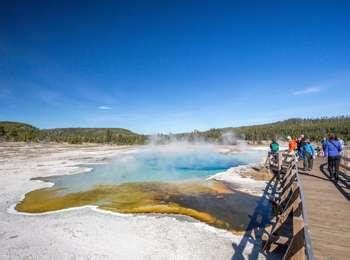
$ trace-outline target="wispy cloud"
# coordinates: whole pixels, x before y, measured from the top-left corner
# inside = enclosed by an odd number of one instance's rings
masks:
[[[103,110],[110,110],[113,108],[109,106],[99,106],[98,109]]]
[[[315,93],[317,93],[321,91],[321,88],[319,87],[306,87],[308,88],[301,89],[293,92],[292,94],[295,95],[305,95]]]

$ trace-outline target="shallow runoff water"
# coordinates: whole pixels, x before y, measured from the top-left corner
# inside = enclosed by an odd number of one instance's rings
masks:
[[[191,181],[204,180],[209,177],[220,172],[223,172],[232,167],[234,167],[260,161],[262,152],[258,151],[227,153],[223,153],[217,150],[205,147],[190,149],[139,149],[120,154],[105,164],[92,165],[92,172],[72,175],[56,176],[45,178],[45,180],[55,183],[55,187],[63,190],[67,192],[74,192],[87,190],[92,188],[97,185],[116,185],[124,183],[145,182],[162,182]]]

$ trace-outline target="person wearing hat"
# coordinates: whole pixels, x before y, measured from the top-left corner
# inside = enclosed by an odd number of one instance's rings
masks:
[[[311,171],[313,167],[313,161],[315,157],[315,150],[311,143],[309,139],[307,139],[306,138],[305,143],[302,147],[302,154],[304,162],[304,170],[307,171]]]

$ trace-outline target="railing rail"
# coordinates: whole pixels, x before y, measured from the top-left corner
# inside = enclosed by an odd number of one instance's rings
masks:
[[[314,259],[314,257],[312,245],[308,223],[307,205],[305,199],[303,186],[301,182],[299,174],[297,173],[297,179],[298,185],[300,189],[300,195],[302,203],[302,212],[304,224],[304,233],[305,241],[306,253],[307,259],[312,260]],[[296,167],[297,172],[298,170],[298,167]]]

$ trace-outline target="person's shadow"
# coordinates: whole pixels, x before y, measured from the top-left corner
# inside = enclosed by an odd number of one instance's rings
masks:
[[[337,182],[333,182],[335,186],[342,194],[347,200],[350,200],[350,177],[345,173],[341,171],[339,173],[339,179]],[[324,163],[320,165],[320,170],[330,181],[331,179],[329,172],[327,168],[327,163]]]
[[[262,236],[264,232],[264,228],[270,221],[272,213],[272,208],[271,203],[269,200],[269,196],[274,193],[276,189],[274,180],[276,180],[274,176],[267,184],[264,190],[264,192],[261,198],[257,203],[256,207],[253,213],[250,217],[250,221],[242,238],[238,244],[233,243],[232,246],[234,250],[234,253],[231,259],[234,260],[246,259],[248,257],[248,259],[258,259],[260,254],[262,254],[261,250],[262,242]],[[269,259],[280,259],[280,256],[272,257],[274,256],[269,256]],[[250,255],[246,255],[248,250],[250,251]],[[252,246],[251,250],[247,248]]]

